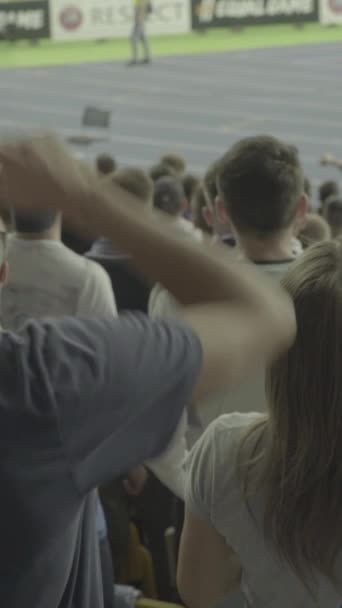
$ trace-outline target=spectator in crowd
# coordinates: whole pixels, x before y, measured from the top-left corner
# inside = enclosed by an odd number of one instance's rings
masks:
[[[284,270],[293,259],[292,244],[294,225],[304,221],[307,209],[307,198],[304,192],[304,178],[297,151],[294,147],[286,145],[273,137],[250,137],[240,141],[222,159],[218,175],[219,204],[220,212],[228,215],[240,248],[245,257],[262,266],[273,274],[280,276],[284,274]]]
[[[217,179],[218,195],[217,203],[218,213],[223,220],[228,217],[237,243],[241,260],[251,261],[266,273],[274,281],[279,282],[296,257],[293,250],[293,235],[296,227],[305,223],[307,204],[307,198],[304,192],[304,177],[302,167],[296,149],[272,137],[260,136],[241,140],[229,150],[220,162]],[[261,365],[253,374],[244,378],[244,382],[228,394],[224,390],[210,397],[207,402],[202,404],[197,417],[198,428],[194,425],[189,435],[191,444],[215,417],[234,411],[249,412],[251,408],[255,411],[265,411],[264,369]]]
[[[143,171],[137,168],[133,168],[118,169],[110,179],[114,186],[119,186],[124,190],[135,197],[136,200],[146,208],[152,207],[153,199],[153,183],[150,177]],[[110,240],[104,237],[99,237],[92,245],[86,255],[91,258],[102,256],[109,257],[122,255],[122,251],[116,247]]]
[[[113,174],[117,169],[117,163],[116,161],[111,155],[107,154],[102,154],[97,157],[96,162],[96,166],[98,174],[102,176],[107,176]]]
[[[57,317],[65,315],[83,316],[88,315],[98,317],[116,314],[115,301],[108,276],[100,266],[68,249],[61,241],[61,214],[53,209],[48,209],[40,212],[20,213],[15,216],[15,233],[10,236],[8,244],[8,259],[11,269],[10,278],[2,296],[1,324],[7,329],[18,330],[26,320],[50,316]]]
[[[332,237],[335,238],[340,237],[342,233],[342,197],[337,195],[328,197],[325,201],[324,212],[324,217],[328,223],[331,229]]]
[[[158,163],[158,164],[152,166],[149,171],[149,175],[152,180],[154,183],[163,177],[170,177],[175,176],[175,173],[171,167],[167,165],[162,163]]]
[[[127,192],[131,194],[140,202],[144,205],[152,207],[153,199],[153,183],[152,181],[145,172],[138,168],[131,167],[124,169],[118,170],[113,177],[113,183],[119,186]]]
[[[189,204],[195,192],[200,184],[200,179],[196,176],[190,173],[186,173],[182,179],[182,183],[186,198]]]
[[[217,213],[216,201],[218,196],[217,181],[219,167],[221,161],[219,160],[210,165],[204,176],[204,191],[207,203],[203,210],[203,213],[205,220],[214,233],[214,242],[221,242],[231,247],[235,247],[236,243],[235,235],[234,237],[230,223],[227,217],[222,218],[222,216]]]
[[[306,219],[306,223],[298,235],[298,237],[302,245],[303,249],[305,249],[314,244],[319,242],[324,241],[330,240],[331,236],[331,230],[329,225],[324,218],[314,213],[309,213]]]
[[[192,174],[188,173],[182,179],[182,183],[184,191],[187,204],[186,208],[183,214],[186,219],[192,220],[192,211],[191,202],[194,195],[200,184],[200,181],[198,177]]]
[[[168,215],[172,220],[172,227],[184,236],[190,237],[198,241],[202,241],[202,232],[195,227],[194,224],[182,217],[184,209],[186,208],[186,203],[184,190],[181,181],[175,177],[162,177],[155,183],[154,196],[154,208]],[[162,317],[169,312],[176,310],[178,307],[177,303],[172,296],[161,284],[156,284],[152,290],[149,302],[149,312],[152,317],[156,318]]]
[[[340,160],[334,156],[329,154],[325,154],[321,159],[321,164],[324,166],[330,166],[342,170],[342,160]]]
[[[91,227],[84,227],[82,232],[78,232],[69,222],[62,221],[62,235],[61,239],[63,243],[67,248],[80,255],[83,255],[91,246],[94,239],[98,235],[94,235]],[[94,176],[99,177],[94,167],[84,160],[78,160],[76,161],[80,171],[86,176],[90,176],[90,179],[94,179]]]
[[[233,414],[223,416],[212,424],[194,448],[187,463],[186,512],[179,562],[178,586],[185,605],[191,608],[226,605],[223,601],[233,589],[240,586],[249,607],[314,608],[318,606],[341,606],[341,511],[340,454],[342,385],[341,378],[341,296],[342,256],[341,243],[330,241],[311,247],[293,265],[282,281],[294,301],[298,326],[296,341],[289,351],[270,367],[267,374],[267,413]],[[253,397],[249,409],[254,410]]]
[[[194,227],[209,235],[213,235],[213,230],[211,225],[207,222],[205,218],[205,214],[207,207],[207,201],[203,185],[199,185],[196,189],[192,197],[191,201],[191,205]]]
[[[188,220],[183,217],[183,213],[187,206],[186,196],[181,181],[174,177],[162,177],[155,183],[154,192],[154,208],[170,216],[173,220],[172,225],[182,232],[200,241],[202,237],[201,232]]]
[[[296,333],[293,307],[283,290],[270,284],[254,268],[239,268],[221,253],[192,245],[191,239],[176,241],[170,234],[168,221],[151,223],[145,214],[139,214],[131,197],[118,187],[109,187],[99,180],[86,181],[73,160],[53,138],[39,138],[34,141],[0,146],[0,163],[12,204],[23,213],[35,206],[51,205],[79,216],[135,257],[136,264],[154,280],[163,283],[185,307],[182,322],[152,322],[142,317],[88,320],[63,319],[28,323],[19,334],[4,333],[0,344],[1,374],[0,426],[6,451],[1,460],[2,503],[0,560],[2,565],[1,606],[69,606],[87,608],[103,605],[98,573],[94,519],[96,502],[93,490],[102,482],[161,452],[170,440],[184,407],[193,392],[197,399],[221,383],[231,385],[259,360],[270,362],[288,348]],[[4,264],[6,250],[3,246],[1,256]],[[165,264],[165,259],[173,259],[173,265]]]
[[[319,210],[321,214],[324,214],[324,209],[326,200],[331,196],[335,196],[339,194],[339,187],[336,181],[330,180],[322,183],[319,188],[319,194],[320,208]]]
[[[279,282],[295,258],[293,251],[293,236],[295,227],[305,221],[307,198],[304,192],[304,176],[296,149],[274,138],[261,136],[244,139],[232,147],[219,163],[216,175],[218,194],[216,204],[216,212],[223,222],[228,218],[238,245],[241,262],[251,261],[275,281]],[[265,411],[264,368],[260,366],[238,386],[231,390],[229,394],[224,390],[210,396],[189,419],[188,442],[191,446],[211,421],[221,414],[233,411],[249,412],[252,406],[255,411]],[[165,290],[159,289],[158,293],[152,293],[150,304],[150,313],[153,318],[176,316],[180,314],[179,305],[169,296]]]
[[[173,153],[169,153],[162,156],[160,160],[161,164],[168,166],[178,177],[182,178],[185,174],[187,165],[185,160],[182,156]]]
[[[11,271],[7,285],[3,290],[1,322],[3,328],[19,331],[27,320],[47,317],[86,316],[90,318],[113,317],[117,315],[115,300],[109,278],[102,268],[93,262],[67,249],[61,242],[61,215],[53,209],[37,213],[15,214],[16,232],[10,236],[8,246],[8,260]],[[98,499],[96,518],[96,527],[99,541],[104,593],[104,608],[114,608],[113,586],[113,568],[107,536],[107,528],[101,504]]]

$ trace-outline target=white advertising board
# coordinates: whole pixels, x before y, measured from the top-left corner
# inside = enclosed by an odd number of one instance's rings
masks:
[[[77,40],[95,40],[121,38],[129,36],[133,24],[134,0],[50,0],[51,35],[54,40],[68,41]],[[173,34],[180,34],[189,32],[191,28],[191,19],[190,0],[152,0],[152,14],[148,17],[147,32],[152,35]]]
[[[320,0],[320,19],[321,23],[325,25],[342,24],[342,0]]]

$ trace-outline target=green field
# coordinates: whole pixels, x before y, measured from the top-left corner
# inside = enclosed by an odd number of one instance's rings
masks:
[[[179,36],[156,37],[152,39],[152,51],[154,56],[201,53],[282,46],[287,46],[342,41],[342,27],[323,27],[317,24],[309,24],[299,29],[292,26],[256,26],[237,31],[222,29],[212,30],[202,34],[195,33]],[[128,40],[114,40],[116,41],[94,42],[57,43],[44,41],[35,47],[24,41],[15,45],[8,43],[0,42],[0,68],[7,68],[25,66],[35,66],[54,65],[127,59],[130,53]]]

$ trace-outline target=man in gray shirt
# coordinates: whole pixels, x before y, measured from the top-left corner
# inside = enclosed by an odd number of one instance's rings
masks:
[[[0,339],[0,477],[2,489],[0,527],[0,605],[9,608],[102,608],[103,602],[95,525],[96,487],[103,482],[162,452],[172,437],[184,407],[194,393],[196,400],[221,383],[232,384],[258,359],[271,360],[290,345],[296,330],[292,304],[279,287],[272,286],[254,270],[237,268],[227,253],[224,265],[221,256],[173,235],[168,222],[140,215],[121,188],[107,190],[105,185],[85,175],[54,138],[38,138],[29,142],[0,146],[0,198],[22,209],[52,205],[94,227],[95,231],[110,238],[133,256],[139,269],[153,280],[163,283],[184,306],[183,318],[178,322],[152,322],[142,316],[115,319],[31,321],[17,334],[3,333]],[[3,246],[0,277],[5,275]],[[175,268],[164,262],[172,258]]]

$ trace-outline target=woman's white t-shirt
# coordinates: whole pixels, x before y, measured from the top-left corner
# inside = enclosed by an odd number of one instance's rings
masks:
[[[312,589],[312,595],[287,564],[280,560],[277,550],[265,542],[263,528],[262,497],[249,498],[248,507],[243,497],[236,466],[241,439],[250,425],[261,419],[262,415],[256,413],[244,414],[235,413],[222,416],[214,421],[194,447],[188,458],[185,496],[187,508],[210,523],[225,539],[227,543],[239,557],[243,571],[241,589],[246,599],[247,605],[252,608],[342,608],[342,583],[340,594],[323,576],[317,576],[317,589]],[[341,562],[341,584],[342,582],[342,560]]]

